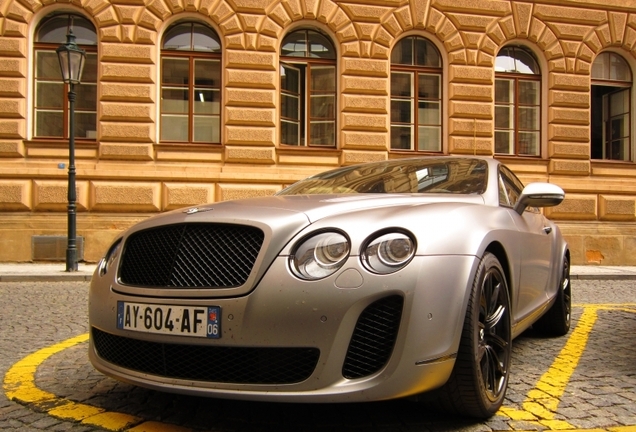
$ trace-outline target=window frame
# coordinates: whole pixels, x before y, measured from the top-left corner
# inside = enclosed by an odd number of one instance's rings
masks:
[[[542,158],[543,114],[543,86],[540,65],[534,53],[528,48],[524,46],[512,45],[501,48],[495,59],[502,57],[501,53],[505,50],[520,51],[532,59],[537,71],[528,73],[517,70],[511,71],[497,71],[495,66],[494,113],[493,134],[494,155],[500,156]],[[524,82],[537,83],[537,104],[521,103],[521,95],[520,88]],[[520,129],[521,111],[525,108],[531,108],[537,113],[537,129]],[[513,101],[497,101],[497,83],[502,81],[509,81],[513,84],[510,88],[514,91]],[[511,143],[513,152],[497,152],[497,132],[506,132],[509,136],[512,135],[512,143],[508,142],[509,148]],[[520,135],[525,132],[531,133],[537,137],[536,146],[536,154],[522,151],[524,146]],[[513,115],[513,120],[508,127],[498,127],[498,108],[509,108],[509,116]],[[520,56],[514,55],[515,64],[520,61]]]
[[[394,62],[392,56],[390,60],[390,84],[389,95],[391,107],[390,114],[389,151],[394,153],[403,152],[410,154],[441,154],[444,149],[444,94],[443,63],[441,53],[432,41],[423,36],[413,35],[401,39],[394,45],[393,50],[400,44],[408,40],[412,41],[411,64]],[[418,41],[435,50],[439,64],[438,66],[417,65],[417,54],[416,47]],[[420,131],[421,127],[436,128],[438,132],[438,147],[434,149],[419,149]],[[438,97],[420,97],[420,77],[426,75],[438,77]],[[410,75],[411,91],[411,96],[405,96],[394,94],[392,85],[394,74],[406,74]],[[419,108],[421,103],[436,103],[438,107],[438,124],[420,122]],[[392,117],[394,112],[393,103],[400,103],[410,101],[411,107],[411,122],[395,121]],[[395,129],[407,127],[411,130],[409,148],[403,148],[393,147],[393,133]]]
[[[62,77],[56,49],[66,42],[66,38],[58,42],[40,41],[40,33],[50,21],[66,18],[67,22],[64,34],[68,34],[68,29],[72,25],[74,30],[83,25],[89,25],[95,40],[95,44],[87,44],[76,40],[77,46],[85,51],[87,57],[80,83],[73,86],[76,95],[74,108],[75,118],[75,142],[96,142],[98,122],[97,123],[98,91],[98,44],[97,29],[89,19],[77,13],[62,12],[48,15],[39,22],[35,30],[32,50],[33,56],[33,73],[32,77],[33,95],[31,111],[33,120],[31,126],[32,135],[33,139],[38,141],[67,142],[70,137],[70,110],[68,94],[70,90],[70,84],[64,83]],[[48,112],[62,113],[61,130],[61,135],[48,135],[40,134],[38,130],[38,120],[41,114]],[[41,84],[54,84],[63,87],[60,106],[47,106],[39,104],[39,95],[46,90],[37,91]],[[56,70],[60,75],[53,77],[39,77],[39,65],[38,58],[40,53],[54,54]],[[94,136],[78,136],[78,131],[83,125],[78,118],[84,114],[93,115],[94,123],[94,129],[86,130],[92,132]],[[94,86],[95,105],[89,109],[81,104],[86,100],[83,89]],[[87,67],[91,63],[95,65],[94,76],[94,81],[86,81]],[[82,25],[77,25],[77,20],[81,20]],[[62,25],[55,28],[61,29]]]
[[[632,131],[633,123],[632,117],[633,109],[633,82],[634,72],[624,56],[611,51],[605,51],[598,54],[592,65],[591,76],[590,103],[591,115],[590,159],[594,161],[623,162],[634,162],[633,135]],[[611,97],[627,91],[627,112],[623,112],[613,116],[611,112]],[[619,58],[629,74],[629,79],[611,79],[611,57]],[[605,131],[612,130],[612,120],[624,116],[627,120],[627,126],[622,128],[628,134],[615,139]],[[627,140],[627,157],[612,157],[612,141]],[[606,56],[610,60],[602,66],[607,66],[607,76],[599,77],[594,76],[596,62]],[[594,131],[598,129],[600,133],[600,138],[596,137]],[[600,104],[600,113],[596,106]],[[596,98],[601,100],[595,103]],[[600,158],[596,156],[600,154]]]
[[[299,28],[290,32],[282,39],[279,60],[279,143],[282,148],[287,149],[301,148],[310,149],[338,149],[338,83],[337,54],[331,37],[317,29],[311,28]],[[293,41],[299,34],[304,34],[304,39],[307,47],[312,39],[309,35],[316,35],[330,44],[326,52],[331,58],[313,56],[307,51],[304,56],[298,55],[283,55],[283,51],[286,41]],[[323,91],[312,89],[315,78],[312,69],[333,68],[333,89]],[[326,110],[332,115],[319,117],[313,115],[312,102],[314,97],[330,97],[334,103]],[[292,69],[298,72],[298,91],[294,93],[283,86],[284,70]],[[312,127],[321,124],[331,126],[332,132],[328,134],[321,134],[322,138],[333,142],[322,144],[312,140]],[[284,99],[296,97],[298,101],[297,118],[290,117],[288,111],[284,109],[285,104]],[[284,124],[297,124],[297,138],[296,143],[286,142]]]
[[[223,87],[221,43],[217,32],[205,23],[189,20],[174,23],[166,29],[162,36],[160,56],[159,100],[159,143],[174,145],[205,145],[220,146],[222,142],[222,119]],[[164,81],[164,60],[172,60],[187,60],[188,68],[187,85]],[[217,75],[219,84],[213,85],[203,85],[196,82],[196,61],[209,61],[218,63]],[[218,95],[218,112],[211,114],[204,115],[196,113],[195,97],[197,91],[213,91]],[[165,119],[172,117],[187,117],[187,138],[183,140],[177,139],[164,139],[164,126],[170,127],[164,123]],[[164,48],[167,42],[166,36],[172,36],[171,32],[178,27],[190,25],[190,49],[170,49]],[[219,127],[215,133],[219,140],[202,140],[196,141],[196,118],[208,117],[216,119]],[[177,111],[164,111],[168,101],[164,99],[164,91],[185,91],[187,95],[187,114]],[[213,34],[212,38],[219,44],[219,50],[196,50],[193,44],[195,34],[204,34],[195,32],[198,26],[204,27]],[[215,102],[214,98],[210,101]]]

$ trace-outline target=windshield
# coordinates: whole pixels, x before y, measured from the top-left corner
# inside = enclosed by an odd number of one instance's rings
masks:
[[[324,194],[351,193],[435,193],[458,194],[483,194],[486,188],[488,168],[485,161],[477,159],[408,159],[388,161],[341,168],[316,175],[300,181],[279,192],[278,195]]]

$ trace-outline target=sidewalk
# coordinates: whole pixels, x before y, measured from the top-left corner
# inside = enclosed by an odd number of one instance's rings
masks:
[[[65,272],[66,266],[64,262],[57,262],[55,263],[0,263],[0,282],[14,282],[18,281],[31,282],[78,281],[90,281],[97,264],[79,263],[77,272]],[[636,266],[606,266],[589,265],[585,266],[572,266],[571,271],[571,279],[576,280],[636,280]]]

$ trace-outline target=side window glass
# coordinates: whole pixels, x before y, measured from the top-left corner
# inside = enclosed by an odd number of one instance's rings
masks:
[[[513,207],[516,203],[523,189],[523,185],[514,174],[505,167],[500,167],[500,204],[507,205]],[[502,204],[502,194],[506,197],[507,204]]]

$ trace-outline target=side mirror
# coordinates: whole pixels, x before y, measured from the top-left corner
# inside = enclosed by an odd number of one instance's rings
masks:
[[[517,213],[521,215],[527,207],[548,207],[555,206],[561,203],[565,197],[564,191],[558,186],[548,183],[529,183],[523,190],[514,208]]]

